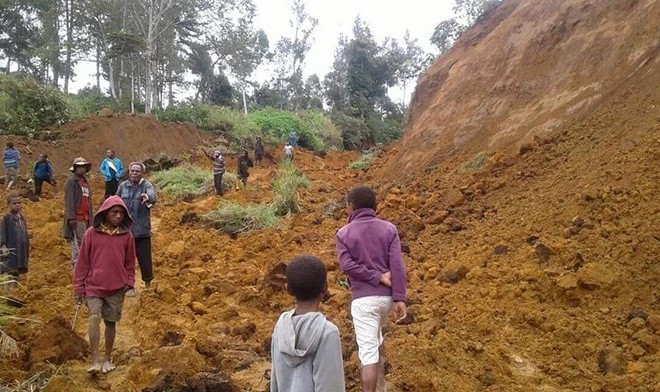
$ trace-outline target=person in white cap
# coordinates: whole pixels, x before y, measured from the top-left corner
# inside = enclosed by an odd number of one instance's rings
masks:
[[[92,225],[93,215],[93,208],[91,188],[85,175],[88,173],[91,167],[91,163],[81,157],[76,157],[69,169],[73,174],[66,181],[64,185],[64,194],[63,237],[69,240],[71,251],[71,268],[73,269],[78,256],[81,241],[87,228]]]

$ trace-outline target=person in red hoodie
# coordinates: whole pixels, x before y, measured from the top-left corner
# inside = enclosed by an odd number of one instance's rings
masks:
[[[111,360],[111,354],[116,334],[116,323],[120,320],[125,293],[134,287],[135,277],[135,242],[130,230],[132,220],[122,199],[118,196],[110,196],[104,202],[94,217],[93,226],[87,229],[83,237],[77,261],[75,265],[73,286],[76,303],[86,302],[88,309],[88,331],[93,365],[86,371],[91,374],[111,372],[115,367]],[[100,322],[102,318],[105,324],[105,356],[102,365],[99,360]]]

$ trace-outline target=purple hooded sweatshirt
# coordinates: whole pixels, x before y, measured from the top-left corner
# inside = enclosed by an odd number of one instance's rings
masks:
[[[341,268],[349,277],[353,299],[370,296],[391,296],[394,301],[406,301],[406,274],[402,260],[400,240],[396,226],[389,222],[376,218],[375,210],[368,208],[354,210],[348,220],[349,223],[336,232],[336,252]],[[391,273],[392,288],[380,284],[381,275],[387,271]]]

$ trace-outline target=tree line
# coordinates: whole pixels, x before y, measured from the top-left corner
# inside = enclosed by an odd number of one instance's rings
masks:
[[[268,106],[295,112],[308,109],[327,110],[338,127],[351,130],[344,138],[347,147],[358,147],[366,142],[388,142],[401,134],[405,102],[393,102],[387,94],[389,87],[398,86],[406,93],[411,85],[435,56],[427,54],[407,32],[402,41],[389,37],[378,43],[366,23],[358,17],[354,23],[352,35],[339,37],[332,69],[327,75],[304,76],[306,57],[312,45],[318,20],[307,12],[304,0],[292,0],[289,34],[271,44],[265,32],[255,24],[256,7],[253,0],[0,0],[0,70],[28,75],[68,94],[78,62],[89,61],[96,65],[96,93],[108,95],[133,111],[140,110],[149,113],[177,103],[177,91],[194,90],[194,102],[235,107],[245,111]],[[455,11],[460,12],[464,27],[475,9],[497,0],[456,0]],[[460,29],[440,29],[442,22],[431,40],[442,51],[456,39]],[[275,71],[270,79],[263,82],[255,81],[255,70],[266,63]],[[108,91],[101,91],[101,79],[107,81]]]

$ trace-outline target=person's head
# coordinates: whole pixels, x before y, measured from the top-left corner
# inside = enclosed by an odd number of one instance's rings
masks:
[[[10,212],[12,213],[16,213],[20,212],[22,208],[22,204],[21,200],[19,196],[15,194],[11,194],[7,196],[7,204]]]
[[[91,168],[91,164],[82,157],[78,157],[73,160],[73,163],[69,170],[75,174],[79,176],[82,176],[88,172],[89,172],[90,168]]]
[[[288,293],[295,297],[298,302],[317,300],[320,302],[327,288],[327,273],[326,268],[322,261],[315,256],[307,255],[303,255],[294,258],[288,265],[286,269],[286,273],[287,289]]]
[[[366,186],[356,186],[350,189],[346,197],[347,209],[350,215],[352,211],[363,208],[369,208],[375,210],[377,205],[376,200],[376,193],[370,187]]]
[[[261,142],[261,137],[257,137],[256,140],[257,142]]]
[[[39,154],[39,156],[38,160],[42,162],[44,162],[48,160],[48,155],[44,153],[40,153],[42,154]]]
[[[145,171],[145,167],[143,163],[139,162],[132,162],[129,166],[129,180],[134,183],[138,183],[142,178],[143,176]]]
[[[109,148],[106,152],[106,156],[111,159],[115,157],[116,153],[114,149]]]
[[[243,156],[247,157],[248,155],[248,151],[247,150],[243,150]]]
[[[291,145],[290,141],[286,141],[285,144],[286,147],[291,146]]]
[[[213,157],[216,158],[217,158],[221,156],[221,151],[219,150],[215,150],[213,153]]]
[[[13,142],[9,141],[6,143],[6,147],[9,148],[14,148],[14,146]]]
[[[118,227],[122,224],[127,213],[126,209],[120,205],[114,205],[105,211],[103,219],[104,224],[113,228]]]

